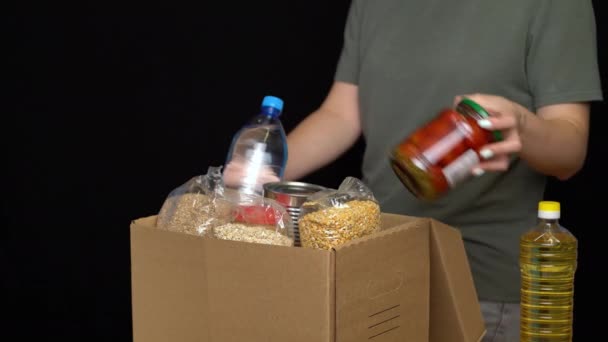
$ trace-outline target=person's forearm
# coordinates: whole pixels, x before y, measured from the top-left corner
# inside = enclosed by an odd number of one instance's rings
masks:
[[[521,133],[522,149],[519,156],[536,170],[544,174],[552,176],[562,180],[568,179],[581,169],[585,161],[588,137],[588,104],[562,104],[539,109],[538,115],[535,115],[523,107],[518,105],[520,110],[523,114],[521,123]]]
[[[354,145],[361,133],[360,125],[358,120],[349,120],[341,116],[326,109],[321,108],[309,116],[296,127],[288,136],[288,146],[289,156],[287,166],[284,177],[287,180],[295,180],[303,177],[336,159]]]

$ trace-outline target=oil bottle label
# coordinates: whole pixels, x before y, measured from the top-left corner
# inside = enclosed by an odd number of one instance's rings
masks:
[[[472,168],[479,164],[480,160],[477,154],[473,149],[469,149],[451,163],[441,170],[442,171],[450,187],[453,187],[459,183],[463,181],[471,175]]]

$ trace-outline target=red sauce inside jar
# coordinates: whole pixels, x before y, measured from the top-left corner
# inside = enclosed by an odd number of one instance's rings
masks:
[[[470,177],[471,169],[480,162],[479,152],[483,146],[502,139],[500,132],[496,131],[492,132],[482,128],[476,122],[490,116],[480,105],[469,99],[465,99],[459,103],[455,109],[444,109],[432,120],[409,136],[393,149],[390,158],[391,167],[401,181],[416,197],[424,199],[435,199]]]

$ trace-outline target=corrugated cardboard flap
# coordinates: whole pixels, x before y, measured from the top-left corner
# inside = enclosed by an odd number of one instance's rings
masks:
[[[459,231],[436,220],[430,219],[431,225],[431,315],[430,342],[471,341],[480,341],[485,332],[485,327],[465,250],[461,235]]]
[[[193,236],[162,231],[155,229],[156,217],[148,217],[134,221],[131,225],[131,256],[133,323],[134,341],[160,342],[171,341],[209,341],[209,320],[207,306],[207,283],[206,276],[204,239]]]
[[[213,324],[212,331],[213,342],[267,341],[271,342],[296,341],[300,342],[319,341],[333,341],[333,304],[334,300],[333,265],[333,257],[332,252],[300,248],[273,246],[249,243],[207,239],[206,267],[209,273],[208,282],[208,302]]]
[[[383,232],[352,241],[336,248],[336,286],[339,290],[336,294],[336,342],[351,341],[428,341],[429,295],[429,232],[428,221],[415,220],[384,214],[383,219]]]
[[[147,218],[133,222],[131,229],[133,309],[134,342],[177,341],[241,342],[246,341],[290,341],[307,342],[312,341],[333,342],[334,269],[332,252],[300,248],[283,247],[203,238],[179,233],[167,232],[154,228],[155,218]]]

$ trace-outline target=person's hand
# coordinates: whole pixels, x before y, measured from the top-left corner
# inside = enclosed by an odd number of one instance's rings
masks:
[[[520,105],[503,97],[492,95],[482,94],[461,95],[455,98],[455,105],[464,98],[468,98],[474,101],[483,107],[490,115],[489,119],[477,121],[482,128],[490,130],[498,130],[502,132],[503,140],[498,142],[492,143],[485,146],[480,150],[480,154],[483,159],[472,171],[474,175],[480,175],[487,171],[504,171],[508,169],[512,155],[516,155],[522,150],[522,142],[521,135],[525,122],[526,114]]]
[[[235,158],[227,164],[223,172],[223,177],[224,185],[231,187],[237,187],[244,183],[248,183],[255,182],[255,184],[260,186],[265,183],[281,181],[279,178],[271,168],[266,165],[263,166],[259,169],[254,169],[251,171],[250,167],[242,158]]]

